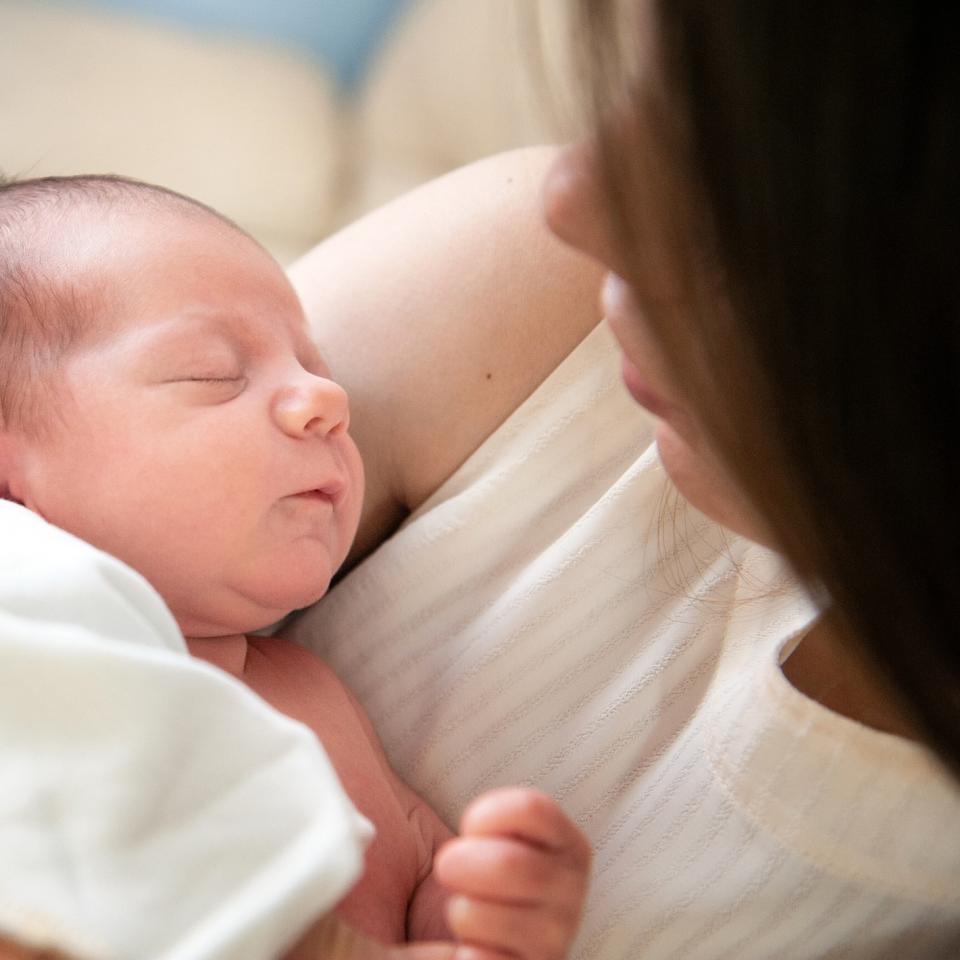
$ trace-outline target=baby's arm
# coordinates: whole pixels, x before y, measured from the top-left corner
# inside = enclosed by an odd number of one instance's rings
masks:
[[[550,798],[532,789],[511,788],[485,793],[470,806],[461,821],[462,834],[456,839],[431,808],[397,777],[400,790],[411,800],[410,816],[430,852],[443,845],[410,904],[409,925],[410,945],[386,945],[359,934],[333,913],[319,919],[291,950],[284,955],[283,960],[507,960],[564,960],[575,935],[585,899],[591,852],[586,839]],[[3,953],[4,943],[0,939],[0,960],[69,960],[60,954],[44,952]]]
[[[408,901],[406,931],[409,942],[458,940],[457,960],[563,960],[577,931],[585,897],[591,857],[590,847],[584,836],[550,797],[529,788],[506,788],[485,793],[470,805],[461,820],[461,836],[455,837],[433,809],[391,769],[383,755],[383,769],[403,807],[417,841],[420,881]],[[368,718],[348,692],[367,735],[382,756],[382,748]]]
[[[447,921],[447,904],[451,893],[440,881],[434,868],[435,858],[442,846],[454,836],[453,832],[442,822],[436,812],[421,798],[404,783],[401,789],[405,792],[409,806],[408,817],[420,840],[422,861],[422,879],[409,903],[407,917],[407,937],[410,942],[423,941],[450,940],[452,931]]]
[[[447,921],[460,943],[456,960],[502,960],[506,957],[528,960],[563,960],[577,932],[586,895],[592,851],[585,837],[549,797],[531,789],[507,788],[484,794],[468,808],[461,821],[461,836],[448,842],[435,858],[434,874],[453,893],[447,905]]]

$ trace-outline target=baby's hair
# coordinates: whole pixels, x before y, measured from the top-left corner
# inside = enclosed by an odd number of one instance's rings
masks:
[[[100,332],[99,317],[108,305],[108,292],[98,287],[95,277],[75,277],[59,267],[51,252],[57,235],[70,229],[72,218],[80,211],[96,216],[137,207],[143,212],[173,210],[188,215],[210,216],[244,234],[238,226],[212,208],[169,189],[116,175],[54,176],[19,180],[0,177],[0,430],[16,429],[34,434],[49,423],[52,404],[43,402],[55,384],[55,373],[72,348]]]

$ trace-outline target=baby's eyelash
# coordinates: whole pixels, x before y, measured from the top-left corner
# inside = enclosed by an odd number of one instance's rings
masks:
[[[239,376],[233,377],[193,377],[183,378],[182,382],[203,383],[232,383],[237,382],[243,378]]]

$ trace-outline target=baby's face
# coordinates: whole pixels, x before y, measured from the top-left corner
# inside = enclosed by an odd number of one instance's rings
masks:
[[[118,556],[142,573],[166,599],[186,636],[208,636],[255,629],[319,598],[345,557],[358,525],[364,475],[358,451],[348,433],[347,395],[334,382],[309,337],[299,303],[281,268],[249,239],[210,218],[172,213],[146,217],[133,214],[91,224],[92,235],[68,251],[70,262],[95,272],[108,304],[109,335],[70,358],[60,373],[72,396],[59,401],[62,427],[24,447],[22,479],[25,503],[53,523]]]

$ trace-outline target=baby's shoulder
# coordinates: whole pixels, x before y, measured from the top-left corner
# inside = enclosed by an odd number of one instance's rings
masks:
[[[241,678],[245,684],[282,712],[312,726],[305,718],[319,713],[326,717],[340,713],[348,715],[359,711],[356,702],[344,683],[324,660],[309,649],[281,635],[268,636],[251,636],[247,638],[247,650]],[[359,719],[365,724],[367,718],[363,715]]]

